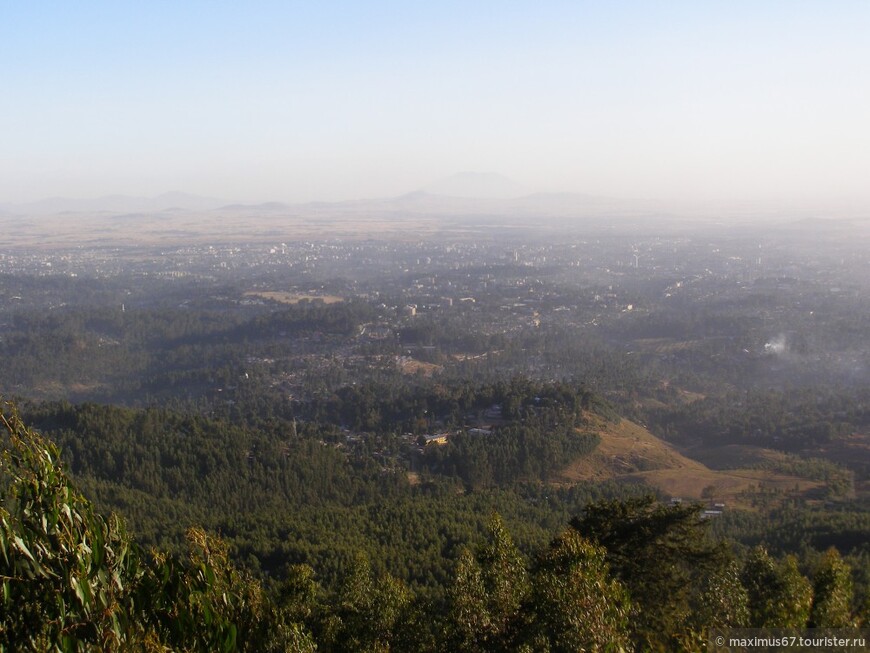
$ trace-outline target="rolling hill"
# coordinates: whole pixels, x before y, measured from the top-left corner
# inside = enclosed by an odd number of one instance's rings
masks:
[[[628,483],[644,483],[668,495],[690,501],[710,501],[723,502],[735,507],[750,508],[756,506],[763,495],[765,501],[780,500],[793,493],[811,497],[823,490],[825,483],[756,467],[778,453],[767,450],[751,451],[731,452],[730,457],[720,459],[727,467],[714,469],[695,459],[688,457],[668,443],[658,438],[640,425],[625,418],[614,424],[592,414],[589,427],[599,434],[601,442],[594,452],[573,462],[562,470],[554,481],[559,484],[569,484],[584,481],[616,480]],[[729,461],[736,463],[732,468]]]

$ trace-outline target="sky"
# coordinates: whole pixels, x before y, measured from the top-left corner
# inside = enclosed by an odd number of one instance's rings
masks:
[[[622,197],[705,201],[813,203],[870,202],[870,1],[642,2],[386,1],[176,2],[16,2],[0,1],[0,202],[25,202],[53,196],[92,197],[108,194],[150,196],[173,190],[241,201],[305,201],[387,197],[415,190],[459,171],[496,172],[530,189]]]

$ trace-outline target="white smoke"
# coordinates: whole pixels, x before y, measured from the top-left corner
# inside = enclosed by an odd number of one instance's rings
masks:
[[[784,335],[779,335],[764,345],[764,350],[766,354],[781,355],[787,351],[787,343]]]

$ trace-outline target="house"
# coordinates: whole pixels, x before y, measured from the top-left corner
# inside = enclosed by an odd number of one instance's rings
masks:
[[[428,434],[421,436],[423,446],[427,446],[431,444],[439,445],[443,445],[448,443],[449,433],[445,432],[444,433]]]

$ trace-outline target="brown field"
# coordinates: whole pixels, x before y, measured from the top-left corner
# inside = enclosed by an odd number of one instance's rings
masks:
[[[60,214],[36,218],[0,218],[4,231],[4,239],[11,245],[46,250],[76,246],[140,245],[145,246],[261,242],[273,242],[330,238],[356,239],[376,236],[382,240],[405,241],[447,232],[459,239],[474,237],[434,217],[415,215],[375,215],[348,213],[297,215],[290,211],[286,214],[253,216],[244,211],[190,212],[174,213],[157,212],[130,216],[120,216],[104,213]]]
[[[678,388],[678,393],[681,399],[686,403],[691,403],[705,399],[706,395]]]
[[[253,296],[268,300],[286,304],[296,304],[302,301],[321,301],[325,304],[332,304],[344,301],[342,297],[331,295],[315,295],[300,293],[293,293],[281,291],[249,291],[244,293],[245,296]]]
[[[601,443],[591,455],[584,457],[568,466],[562,473],[564,480],[603,480],[643,471],[662,469],[706,470],[704,465],[682,455],[672,446],[657,438],[641,426],[624,418],[617,424],[609,423],[596,417],[592,417],[592,429],[601,436]]]
[[[591,426],[601,437],[601,443],[593,453],[574,462],[563,469],[556,482],[600,481],[613,479],[629,483],[644,483],[672,496],[677,496],[689,501],[700,500],[704,490],[712,487],[714,500],[726,502],[731,507],[752,508],[751,494],[761,488],[779,493],[780,498],[795,493],[806,495],[823,487],[822,483],[764,470],[743,469],[738,466],[753,464],[762,460],[769,450],[758,452],[736,450],[729,452],[730,460],[724,459],[718,464],[719,469],[712,469],[699,461],[688,457],[638,424],[624,419],[614,425],[593,416]],[[722,468],[723,464],[735,463],[735,468]]]
[[[712,487],[714,500],[726,502],[731,507],[749,508],[753,507],[746,494],[762,487],[766,490],[775,490],[784,494],[796,494],[806,496],[812,491],[823,487],[823,483],[762,470],[739,470],[719,471],[711,470],[705,469],[688,471],[683,469],[658,470],[633,474],[623,480],[630,481],[643,482],[658,489],[671,496],[680,497],[686,500],[701,500],[701,495],[705,488]]]
[[[407,375],[414,374],[421,374],[428,377],[442,370],[442,366],[413,359],[409,359],[404,356],[399,362],[400,372]]]
[[[861,497],[870,497],[870,458],[870,436],[856,433],[847,437],[836,439],[822,447],[804,450],[799,453],[801,458],[818,458],[830,461],[854,473],[854,487],[855,495]],[[712,469],[729,470],[766,465],[773,469],[777,464],[788,465],[796,456],[779,451],[750,445],[727,445],[719,447],[708,448],[696,446],[683,450],[686,455],[705,464]]]
[[[74,401],[78,401],[89,393],[105,388],[105,384],[93,382],[88,383],[82,382],[78,382],[67,385],[55,380],[51,380],[33,387],[31,393],[34,398],[51,400],[60,399],[68,399]]]
[[[763,464],[785,462],[789,456],[785,453],[761,447],[748,445],[734,445],[714,447],[695,446],[682,450],[686,455],[698,461],[712,469],[723,470],[755,467]]]

